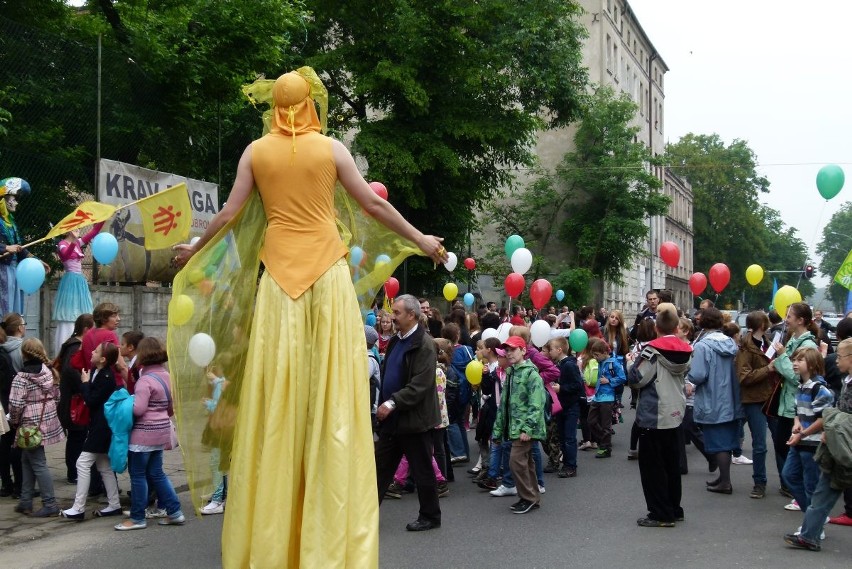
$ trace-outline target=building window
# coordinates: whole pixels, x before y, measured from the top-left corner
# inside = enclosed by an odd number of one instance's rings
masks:
[[[613,73],[615,81],[618,82],[618,64],[619,60],[618,47],[617,45],[613,45]]]
[[[643,85],[642,85],[640,81],[640,106],[639,110],[641,115],[644,116],[645,108],[645,94],[646,92]]]
[[[608,71],[612,71],[612,42],[611,38],[608,33],[606,36],[606,66]]]

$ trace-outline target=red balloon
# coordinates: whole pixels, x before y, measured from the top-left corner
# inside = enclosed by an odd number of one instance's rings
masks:
[[[551,283],[545,279],[538,279],[532,283],[530,290],[530,296],[533,304],[536,309],[540,309],[550,300],[553,291]]]
[[[398,280],[394,277],[390,277],[384,284],[385,295],[389,298],[395,298],[399,291],[400,285]]]
[[[673,241],[665,241],[660,246],[660,256],[666,265],[670,267],[675,268],[679,265],[680,253],[678,246]]]
[[[691,275],[689,279],[689,287],[693,295],[697,296],[703,293],[706,288],[707,284],[707,278],[703,273],[697,272]]]
[[[723,263],[716,263],[709,269],[709,279],[713,288],[717,293],[721,293],[727,286],[730,280],[730,271],[727,265]]]
[[[525,280],[522,274],[516,273],[511,273],[505,278],[504,286],[506,293],[512,298],[517,298],[523,290],[525,286]]]
[[[368,184],[374,192],[380,197],[385,200],[388,200],[388,191],[385,185],[380,182],[375,182],[375,181]]]
[[[476,263],[474,259],[470,257],[469,257],[464,260],[464,266],[469,270],[474,270],[476,266]]]

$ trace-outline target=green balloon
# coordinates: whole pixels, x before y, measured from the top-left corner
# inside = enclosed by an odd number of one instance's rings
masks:
[[[829,200],[836,196],[841,190],[845,181],[845,176],[842,168],[836,165],[827,165],[820,169],[817,175],[816,182],[818,190],[824,199]]]
[[[589,339],[585,330],[581,329],[574,329],[569,336],[569,343],[573,352],[578,353],[583,351],[588,344]]]
[[[523,238],[518,235],[512,235],[507,238],[505,245],[505,251],[507,259],[511,260],[513,254],[517,249],[525,247],[525,243]]]

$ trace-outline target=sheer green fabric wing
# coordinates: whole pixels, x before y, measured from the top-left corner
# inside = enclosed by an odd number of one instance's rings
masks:
[[[172,377],[179,438],[195,511],[203,506],[202,495],[212,493],[216,470],[227,472],[236,413],[246,360],[259,267],[259,256],[266,227],[266,219],[260,198],[256,189],[239,212],[203,249],[196,253],[174,279],[172,300],[169,305],[168,348],[169,366]],[[208,365],[198,365],[199,358],[209,354],[209,341],[200,334],[208,335],[215,344],[215,355]],[[218,379],[225,377],[218,402],[212,399],[220,390],[215,388]]]

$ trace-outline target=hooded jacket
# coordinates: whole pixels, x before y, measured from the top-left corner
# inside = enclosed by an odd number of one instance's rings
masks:
[[[740,401],[740,393],[735,366],[735,358],[738,352],[736,341],[717,330],[713,330],[701,338],[693,347],[693,356],[688,378],[695,386],[694,421],[703,424],[720,424],[744,417]]]
[[[109,454],[111,469],[116,473],[123,473],[127,467],[127,462],[130,433],[133,427],[134,419],[133,410],[134,396],[129,394],[126,389],[120,388],[112,393],[102,409],[108,425],[112,432],[112,436],[108,454]]]
[[[21,350],[21,346],[24,338],[16,336],[9,336],[4,344],[2,344],[2,349],[6,351],[11,360],[14,373],[21,371],[23,364],[23,359]]]
[[[655,339],[645,346],[629,371],[628,382],[630,386],[639,390],[639,397],[636,409],[636,423],[640,428],[653,429],[675,429],[682,423],[685,411],[686,402],[684,394],[684,377],[689,369],[693,350],[691,346],[674,336],[669,335]]]
[[[526,433],[532,440],[544,440],[546,436],[546,430],[544,413],[545,403],[545,391],[544,384],[534,364],[528,360],[525,360],[506,369],[506,381],[493,430],[493,438],[503,440],[519,440],[521,433]]]
[[[774,361],[774,367],[783,379],[778,414],[779,416],[792,419],[796,417],[796,404],[795,397],[798,390],[798,377],[793,370],[791,357],[801,346],[807,347],[811,346],[818,350],[819,346],[817,339],[810,332],[806,331],[798,337],[792,338],[788,341],[784,353],[778,355]]]
[[[612,356],[599,363],[598,370],[598,378],[594,396],[594,401],[599,403],[604,402],[614,402],[616,389],[622,386],[626,381],[626,377],[624,369],[618,357]],[[609,383],[603,383],[599,380],[606,378]]]
[[[741,403],[764,403],[772,394],[773,390],[779,379],[778,375],[769,367],[769,359],[757,345],[753,337],[753,333],[749,333],[743,340],[736,358],[737,375],[741,390]]]

